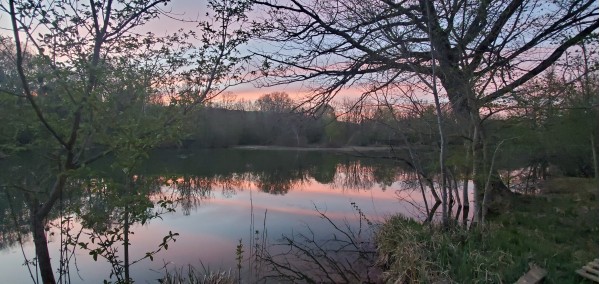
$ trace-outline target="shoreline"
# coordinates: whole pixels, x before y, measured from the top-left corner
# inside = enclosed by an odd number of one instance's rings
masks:
[[[257,145],[253,146],[236,146],[230,147],[230,149],[253,150],[259,150],[282,151],[319,151],[342,152],[377,152],[390,151],[390,146],[355,146],[333,147],[301,147],[279,146],[267,146]],[[397,147],[393,147],[393,149],[400,149]]]

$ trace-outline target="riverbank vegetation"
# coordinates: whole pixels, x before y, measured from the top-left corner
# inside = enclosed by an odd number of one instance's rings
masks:
[[[449,281],[459,283],[491,283],[514,282],[529,270],[531,265],[536,265],[549,271],[544,283],[580,283],[585,281],[574,271],[598,256],[598,181],[594,179],[572,178],[556,178],[544,182],[538,194],[515,197],[508,210],[501,215],[490,218],[485,227],[468,230],[457,228],[444,231],[439,229],[437,224],[422,224],[400,216],[392,217],[377,234],[377,238],[380,264],[387,269],[384,276],[391,284],[398,280],[402,283],[432,283],[440,281]]]

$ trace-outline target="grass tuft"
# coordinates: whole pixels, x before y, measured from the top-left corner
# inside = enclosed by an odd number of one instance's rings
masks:
[[[200,271],[189,264],[187,270],[181,269],[173,271],[166,271],[164,277],[161,279],[159,279],[159,283],[164,284],[233,284],[237,283],[237,278],[228,271],[209,271],[205,268],[204,271]]]
[[[541,194],[534,196],[516,196],[508,211],[491,219],[485,227],[467,231],[459,228],[444,231],[434,225],[423,225],[399,216],[392,217],[377,234],[379,261],[386,271],[385,276],[387,283],[499,283],[514,282],[529,269],[530,264],[534,263],[549,271],[545,283],[587,283],[573,271],[598,256],[598,193],[597,180],[570,178],[564,178],[547,181]]]

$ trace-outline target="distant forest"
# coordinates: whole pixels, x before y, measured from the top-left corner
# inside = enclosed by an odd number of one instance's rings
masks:
[[[405,145],[404,136],[409,142],[423,145],[432,145],[436,140],[436,133],[432,130],[436,119],[433,107],[417,108],[413,111],[400,114],[389,106],[364,103],[359,107],[349,100],[339,103],[326,104],[315,108],[299,106],[285,93],[276,92],[264,95],[254,102],[241,100],[235,101],[210,103],[192,112],[184,124],[185,131],[188,135],[181,141],[184,147],[218,148],[240,145],[269,145],[295,147],[324,147]],[[400,124],[402,133],[398,133]]]
[[[358,103],[350,100],[325,105],[315,109],[299,108],[286,93],[272,93],[263,95],[255,102],[231,100],[211,103],[192,111],[184,124],[184,139],[163,145],[169,147],[200,148],[221,148],[242,145],[267,145],[297,147],[391,146],[404,147],[409,146],[433,153],[439,145],[435,107],[422,102],[402,107],[365,101]],[[593,144],[592,138],[598,127],[597,113],[588,107],[596,100],[574,90],[565,96],[565,89],[555,90],[564,97],[560,100],[551,101],[555,95],[551,89],[560,83],[549,74],[543,86],[533,91],[541,96],[536,104],[523,108],[516,106],[498,109],[502,114],[486,120],[490,135],[489,145],[495,145],[504,140],[502,162],[511,163],[521,159],[525,164],[538,163],[555,166],[567,175],[580,176],[591,176],[595,173],[591,156]],[[444,128],[446,133],[459,133],[459,126],[445,106]],[[447,143],[458,151],[466,138],[456,134],[450,134]]]

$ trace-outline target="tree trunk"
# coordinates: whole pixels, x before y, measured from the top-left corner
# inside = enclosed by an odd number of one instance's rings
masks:
[[[124,210],[124,220],[123,218],[124,225],[124,238],[123,242],[124,256],[124,277],[125,283],[132,283],[132,279],[130,277],[130,257],[129,252],[130,242],[129,238],[130,232],[130,224],[131,214],[129,205],[125,205]],[[131,177],[127,177],[126,184],[125,186],[126,190],[126,195],[128,198],[133,195],[134,188],[134,184]]]
[[[425,223],[431,223],[435,214],[435,213],[441,204],[441,202],[436,202],[428,213],[427,219],[426,219]]]
[[[124,265],[125,279],[125,283],[131,283],[130,272],[129,246],[130,220],[129,221],[130,217],[129,207],[125,205],[124,232]]]
[[[32,207],[33,208],[31,213],[32,231],[38,265],[43,283],[48,284],[52,284],[57,283],[54,276],[50,257],[48,248],[46,235],[44,218],[37,215],[37,205],[34,203]]]
[[[474,222],[477,223],[481,221],[481,214],[483,209],[481,205],[489,169],[486,158],[485,139],[486,141],[485,131],[479,111],[481,107],[478,100],[477,95],[474,91],[474,87],[470,81],[471,76],[449,65],[444,65],[442,75],[440,78],[449,98],[453,112],[459,125],[463,125],[463,135],[471,139],[465,145],[466,150],[471,153],[466,156],[468,165],[471,169],[471,179],[473,182],[474,195],[473,199],[474,209]],[[491,179],[491,186],[490,199],[494,199],[498,189],[506,188],[498,176],[493,176]],[[463,188],[464,205],[469,204],[465,185]],[[492,169],[494,174],[498,174],[496,170]]]
[[[67,180],[66,175],[60,174],[51,191],[50,194],[45,203],[40,203],[37,197],[26,193],[25,198],[30,207],[31,221],[31,228],[39,270],[43,283],[56,283],[49,254],[48,245],[45,228],[46,220],[54,204],[59,198]]]
[[[472,158],[472,176],[474,188],[474,222],[477,223],[480,221],[481,213],[481,200],[483,196],[482,191],[484,189],[485,185],[481,177],[483,170],[483,144],[481,141],[479,132],[480,130],[479,126],[473,124],[473,136],[471,148],[472,152],[471,156]]]

